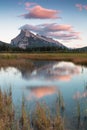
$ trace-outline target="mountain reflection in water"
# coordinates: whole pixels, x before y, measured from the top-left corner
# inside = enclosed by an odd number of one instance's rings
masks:
[[[44,77],[50,79],[51,78],[53,80],[58,80],[67,81],[71,80],[71,78],[75,75],[79,75],[82,71],[82,67],[81,66],[77,66],[73,63],[69,62],[57,62],[59,63],[54,63],[47,65],[44,66],[37,69],[33,71],[31,75],[33,76],[31,77],[38,76],[43,76],[44,74]]]
[[[13,67],[9,67],[4,69],[3,66],[0,70],[0,86],[3,86],[4,83],[8,84],[18,86],[18,85],[22,87],[23,86],[38,86],[36,87],[41,86],[59,86],[59,83],[60,81],[62,85],[62,82],[72,82],[72,80],[74,77],[78,77],[82,75],[80,74],[82,74],[84,78],[84,76],[86,69],[83,67],[79,65],[75,65],[74,63],[70,62],[63,62],[65,61],[57,62],[45,62],[41,61],[43,62],[36,61],[38,62],[34,62],[34,63],[36,67],[31,71],[26,69],[26,71],[24,71],[25,69],[22,70],[22,69],[23,68],[19,69]]]

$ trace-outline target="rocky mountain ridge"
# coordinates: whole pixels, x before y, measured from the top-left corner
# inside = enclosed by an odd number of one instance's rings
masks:
[[[36,35],[32,33],[27,30],[21,30],[20,34],[18,36],[11,40],[11,44],[14,46],[24,49],[28,48],[43,47],[56,47],[63,48],[61,49],[68,48],[64,46],[64,45],[57,41],[52,39],[52,38],[47,37],[36,34]]]

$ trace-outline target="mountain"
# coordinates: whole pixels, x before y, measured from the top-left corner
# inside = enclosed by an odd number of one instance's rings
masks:
[[[72,51],[79,52],[87,52],[87,46],[80,48],[72,49]]]
[[[2,41],[0,41],[0,46],[3,45],[7,45],[9,44]]]
[[[11,46],[10,44],[0,41],[0,51],[6,51],[10,50]]]
[[[21,30],[20,34],[15,38],[11,40],[11,45],[15,46],[13,47],[18,47],[23,49],[30,48],[37,48],[48,47],[52,47],[64,49],[68,47],[65,47],[64,45],[57,41],[52,39],[52,38],[47,37],[36,34],[36,35],[32,33],[27,30]]]
[[[85,52],[87,52],[87,46],[85,47],[79,49],[79,50]]]

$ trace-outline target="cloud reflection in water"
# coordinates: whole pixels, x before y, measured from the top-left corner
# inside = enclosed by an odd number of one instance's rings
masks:
[[[37,69],[33,71],[31,75],[37,77],[35,78],[43,76],[45,79],[49,79],[50,81],[50,79],[55,80],[68,81],[72,80],[70,79],[76,75],[79,75],[82,71],[82,67],[80,66],[78,66],[71,62],[57,62],[55,63],[43,66],[42,67]]]
[[[33,99],[34,98],[38,98],[36,99],[42,98],[49,95],[53,95],[53,94],[57,93],[57,91],[56,87],[50,86],[51,87],[46,86],[48,87],[45,86],[41,86],[43,87],[36,87],[28,88],[28,87],[26,88],[30,90],[30,94],[28,95],[27,100]]]

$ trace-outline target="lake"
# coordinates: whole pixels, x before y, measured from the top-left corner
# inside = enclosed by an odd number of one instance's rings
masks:
[[[75,123],[78,111],[77,112],[78,107],[78,103],[80,104],[81,116],[82,125],[81,128],[83,128],[84,122],[83,120],[87,118],[87,72],[87,67],[82,65],[77,65],[71,62],[60,61],[32,61],[34,65],[33,69],[31,71],[30,69],[25,67],[26,68],[11,67],[13,66],[5,67],[3,69],[3,65],[0,69],[0,85],[2,90],[7,92],[10,86],[12,90],[12,96],[15,107],[21,104],[23,94],[27,103],[27,104],[31,111],[35,104],[35,102],[44,102],[49,106],[51,113],[55,114],[55,106],[58,96],[58,95],[60,92],[64,101],[65,110],[64,115],[65,119],[67,119],[67,128],[71,129],[75,129],[76,124]],[[85,130],[86,130],[87,126],[87,124],[84,129]],[[72,123],[72,125],[68,125],[71,123]]]

